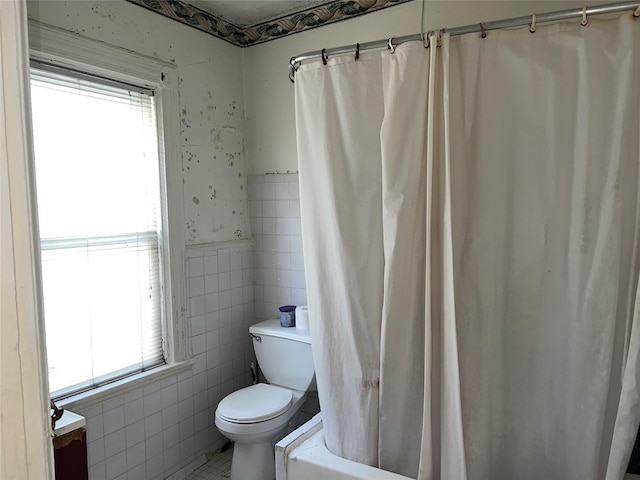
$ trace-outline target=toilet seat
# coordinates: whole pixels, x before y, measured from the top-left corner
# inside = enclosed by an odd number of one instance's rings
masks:
[[[292,404],[293,392],[284,388],[266,384],[257,384],[234,392],[227,396],[219,403],[217,411],[218,415],[223,419],[229,422],[243,424],[247,424],[267,421],[279,416],[288,410]]]

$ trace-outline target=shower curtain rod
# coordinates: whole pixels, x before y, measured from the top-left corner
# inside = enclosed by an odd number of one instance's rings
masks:
[[[543,23],[553,22],[596,15],[618,13],[626,11],[635,10],[634,17],[640,17],[640,1],[634,0],[596,6],[550,12],[519,17],[440,30],[441,33],[448,33],[452,36],[462,35],[477,32],[483,33],[487,31]],[[355,44],[309,52],[292,57],[289,62],[289,78],[293,84],[295,80],[295,74],[302,62],[322,58],[324,62],[330,56],[342,55],[354,52],[357,56],[361,51],[394,47],[403,43],[414,41],[424,41],[421,33],[385,39],[359,44]]]

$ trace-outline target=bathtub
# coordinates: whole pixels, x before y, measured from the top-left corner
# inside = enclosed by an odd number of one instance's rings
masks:
[[[276,468],[276,480],[384,480],[412,480],[407,477],[344,459],[333,454],[326,448],[322,426],[322,413],[318,413],[313,419],[306,423],[276,444],[275,452]]]
[[[275,452],[276,468],[276,480],[412,480],[407,477],[344,459],[333,454],[326,448],[322,426],[322,413],[320,413],[311,420],[303,425],[276,444]],[[640,480],[638,475],[627,474],[623,480]]]

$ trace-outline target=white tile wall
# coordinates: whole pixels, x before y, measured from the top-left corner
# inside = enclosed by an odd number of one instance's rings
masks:
[[[195,363],[191,370],[145,386],[79,412],[87,418],[88,461],[91,480],[127,478],[136,479],[161,480],[178,471],[202,455],[218,448],[226,441],[215,428],[214,418],[216,406],[224,396],[251,383],[250,362],[254,360],[253,346],[247,333],[250,325],[261,319],[279,317],[278,306],[285,304],[307,305],[302,250],[298,178],[296,174],[281,175],[249,175],[248,190],[254,246],[241,242],[231,246],[204,248],[200,247],[187,251],[186,260],[188,317],[190,326],[190,347]],[[317,412],[317,396],[312,394],[301,414],[306,418]]]
[[[255,241],[254,250],[253,292],[257,319],[278,318],[279,314],[278,307],[285,304],[306,305],[306,291],[302,250],[298,174],[248,175],[248,190],[252,233]]]
[[[214,417],[218,402],[226,395],[251,383],[249,364],[255,358],[247,328],[255,321],[253,298],[253,248],[244,241],[235,245],[188,251],[186,264],[190,330],[190,347],[195,360],[193,369],[134,390],[77,413],[84,415],[87,419],[88,463],[91,480],[115,479],[119,478],[161,480],[171,475],[203,455],[221,447],[226,441],[215,428]]]

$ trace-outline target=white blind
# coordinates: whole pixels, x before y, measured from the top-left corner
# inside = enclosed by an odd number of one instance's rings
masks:
[[[42,270],[50,388],[53,398],[89,388],[164,363],[162,328],[163,307],[161,267],[162,227],[157,127],[155,123],[154,98],[140,89],[75,74],[31,68],[31,89],[37,188],[42,257]]]

